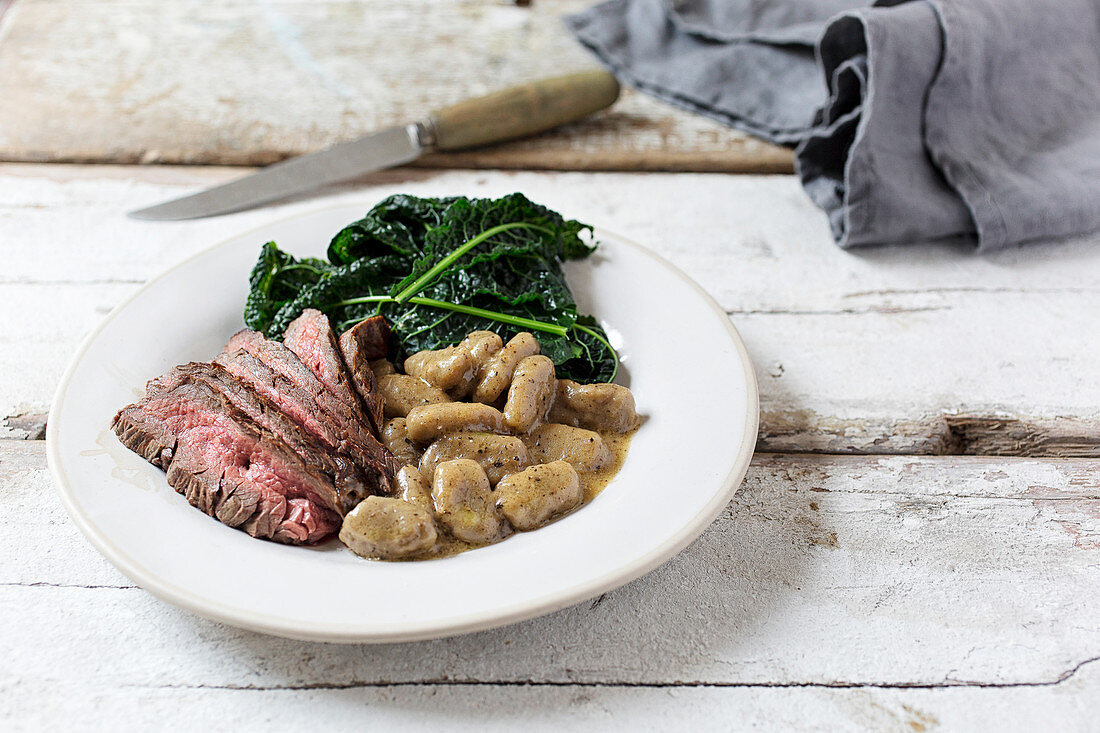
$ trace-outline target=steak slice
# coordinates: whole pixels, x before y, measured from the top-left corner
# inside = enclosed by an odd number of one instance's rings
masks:
[[[365,409],[359,391],[353,388],[338,344],[327,316],[319,310],[310,308],[303,311],[301,315],[289,324],[285,332],[283,344],[298,356],[329,390],[349,405],[353,411],[362,415]],[[380,436],[381,425],[367,410],[366,417],[374,435]]]
[[[252,354],[242,349],[232,353],[222,353],[215,359],[215,363],[251,387],[335,455],[347,460],[354,468],[357,476],[364,486],[363,493],[390,493],[389,483],[374,450],[362,446],[334,416],[323,409],[320,403],[326,398],[314,392],[307,392],[281,372],[275,370]],[[318,383],[317,390],[325,391]]]
[[[303,400],[316,406],[315,414],[321,416],[337,438],[336,447],[351,456],[368,477],[377,476],[376,488],[383,493],[390,493],[393,478],[402,467],[397,460],[379,441],[371,431],[361,412],[355,412],[344,402],[331,393],[302,361],[283,344],[265,339],[259,332],[244,330],[233,336],[225,348],[231,355],[224,353],[215,360],[247,380],[248,369],[236,369],[231,365],[237,358],[233,351],[240,350],[254,357],[295,388]],[[298,414],[288,411],[292,418],[298,419]],[[276,402],[282,409],[286,410],[282,402]]]
[[[271,401],[280,410],[331,450],[338,450],[341,443],[339,433],[331,419],[311,397],[284,376],[244,350],[224,352],[214,359],[214,363],[249,385],[258,393]]]
[[[250,383],[235,376],[220,364],[191,363],[174,368],[148,385],[148,393],[165,392],[188,382],[200,382],[223,394],[233,405],[261,427],[274,433],[308,464],[317,468],[331,478],[337,490],[340,514],[345,514],[373,491],[358,467],[347,455],[337,451],[330,451],[334,448],[310,433],[301,425],[284,413],[277,403],[261,393]]]
[[[375,376],[370,367],[372,361],[387,357],[391,341],[391,332],[383,316],[375,316],[364,320],[342,334],[339,339],[339,345],[344,361],[351,376],[352,383],[362,399],[368,415],[380,432],[383,421],[383,398],[378,388]]]
[[[115,417],[111,427],[124,445],[166,471],[168,483],[186,498],[190,504],[231,527],[239,528],[252,536],[290,544],[315,543],[338,531],[342,521],[337,490],[331,478],[301,457],[277,435],[254,422],[223,393],[204,382],[172,379],[150,385],[150,395],[120,411]]]

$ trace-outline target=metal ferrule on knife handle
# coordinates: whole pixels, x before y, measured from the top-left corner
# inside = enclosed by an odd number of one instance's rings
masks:
[[[405,127],[411,141],[423,150],[429,150],[435,147],[435,135],[434,124],[431,118],[430,118],[413,123],[411,123]]]

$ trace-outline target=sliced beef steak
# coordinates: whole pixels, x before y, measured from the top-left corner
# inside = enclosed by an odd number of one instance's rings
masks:
[[[402,466],[374,435],[363,415],[335,396],[301,360],[283,344],[265,339],[259,332],[245,330],[234,335],[227,345],[225,352],[215,360],[243,379],[250,380],[254,370],[240,364],[239,350],[255,358],[287,384],[294,388],[291,394],[299,409],[293,410],[286,404],[290,399],[275,403],[293,418],[301,422],[300,414],[304,414],[312,404],[312,415],[327,426],[336,439],[336,448],[350,455],[369,478],[373,472],[377,477],[376,485],[379,492],[388,493],[394,477]],[[276,387],[273,392],[283,392]]]
[[[314,399],[285,377],[251,354],[243,350],[224,352],[215,359],[214,363],[250,385],[260,394],[267,398],[284,413],[331,450],[337,450],[341,442],[339,432],[329,415],[323,411]]]
[[[338,530],[341,523],[340,501],[334,481],[321,467],[310,463],[273,432],[257,424],[226,395],[207,382],[184,379],[180,373],[150,385],[149,395],[117,413],[111,426],[124,445],[166,470],[169,484],[186,497],[189,503],[232,527],[238,528],[253,536],[291,544],[318,542]]]
[[[316,467],[332,479],[337,489],[341,514],[348,512],[368,495],[374,493],[374,488],[351,458],[334,448],[335,444],[330,444],[307,431],[301,424],[288,416],[276,402],[261,392],[249,381],[238,378],[220,364],[190,363],[175,368],[148,385],[148,394],[168,391],[188,382],[202,383],[223,394],[233,406],[240,410],[261,427],[275,434],[310,465]]]
[[[301,315],[290,323],[285,332],[283,343],[290,350],[309,368],[325,387],[342,400],[356,413],[363,413],[363,407],[359,396],[352,386],[328,317],[317,309],[305,309]],[[375,435],[379,434],[377,426],[373,426]]]
[[[390,329],[383,316],[373,316],[362,321],[346,331],[340,337],[341,347],[354,348],[356,358],[368,362],[387,357],[391,346],[392,336]]]
[[[388,325],[382,316],[374,316],[363,321],[340,335],[339,347],[355,388],[362,399],[367,412],[374,424],[380,431],[383,421],[383,398],[378,389],[374,373],[369,366],[372,361],[387,357],[391,341],[391,335]]]

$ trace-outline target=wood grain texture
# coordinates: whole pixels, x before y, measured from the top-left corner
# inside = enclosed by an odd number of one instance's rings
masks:
[[[1062,460],[778,455],[756,457],[740,492],[710,529],[678,557],[635,583],[550,616],[487,632],[424,643],[363,646],[329,645],[272,638],[207,622],[156,600],[133,585],[90,548],[65,516],[51,489],[41,441],[0,441],[0,522],[8,539],[0,572],[0,613],[19,620],[1,639],[0,710],[18,721],[50,722],[65,709],[138,729],[153,709],[181,723],[201,707],[197,720],[250,720],[240,711],[268,711],[253,723],[298,721],[307,705],[317,722],[343,729],[354,706],[381,729],[426,729],[440,716],[455,715],[458,728],[486,718],[503,727],[533,709],[532,725],[601,721],[604,708],[648,731],[686,720],[728,720],[730,730],[746,727],[735,712],[744,705],[760,724],[826,720],[830,727],[901,728],[918,713],[944,725],[985,719],[1023,725],[1038,707],[1056,714],[1058,729],[1083,730],[1091,714],[1085,703],[1100,691],[1100,596],[1085,590],[1100,586],[1100,463],[1087,458]]]
[[[594,59],[567,34],[559,17],[588,5],[587,0],[545,0],[523,8],[511,3],[462,0],[434,2],[412,13],[406,0],[306,0],[161,2],[157,0],[22,0],[7,14],[0,38],[0,160],[66,162],[263,164],[353,138],[386,125],[410,121],[435,108],[506,86],[595,66]],[[608,170],[678,170],[790,172],[791,152],[629,91],[611,111],[536,138],[469,152],[428,156],[420,166]]]
[[[95,553],[64,513],[52,489],[40,435],[53,385],[81,336],[146,279],[206,246],[265,222],[330,204],[373,201],[393,191],[497,195],[515,190],[640,241],[677,264],[715,295],[745,337],[756,363],[763,401],[761,447],[765,450],[1086,453],[1095,450],[1100,400],[1091,314],[1100,303],[1100,241],[1087,239],[978,257],[962,246],[943,244],[848,253],[834,248],[820,216],[789,177],[397,171],[273,209],[190,223],[154,224],[123,219],[124,210],[225,180],[240,171],[212,168],[0,165],[0,435],[25,440],[0,440],[0,617],[13,620],[0,642],[0,717],[6,730],[198,728],[250,730],[308,726],[334,730],[568,730],[770,729],[918,731],[936,729],[1091,730],[1100,683],[1100,463],[1094,458],[1017,458],[760,454],[739,493],[706,533],[668,564],[621,589],[549,616],[482,633],[419,644],[340,646],[276,639],[208,622],[151,598]]]
[[[1081,456],[1100,455],[1100,346],[1092,316],[1100,306],[1100,246],[1097,238],[1047,244],[978,257],[964,245],[940,244],[846,252],[832,244],[822,215],[808,201],[793,178],[691,175],[396,171],[329,192],[330,196],[222,218],[178,223],[135,222],[124,218],[125,210],[226,180],[239,172],[230,169],[0,165],[0,243],[6,263],[0,278],[0,315],[8,325],[0,335],[0,427],[0,436],[27,437],[47,409],[54,385],[81,336],[144,280],[206,246],[265,222],[326,205],[356,201],[366,207],[389,193],[498,195],[518,190],[571,216],[599,224],[641,242],[685,270],[720,302],[745,338],[757,369],[762,401],[760,449],[782,451]]]
[[[936,730],[994,730],[1006,733],[1051,730],[1079,733],[1091,731],[1093,709],[1088,702],[1100,686],[1095,669],[1088,667],[1057,687],[916,689],[720,686],[642,688],[617,685],[469,685],[433,684],[243,690],[201,686],[104,688],[97,684],[59,682],[18,685],[7,700],[16,731],[42,731],[64,720],[66,730],[146,731],[168,727],[198,730],[269,731],[274,729],[321,729],[338,732],[376,731],[510,733],[518,729],[537,732],[630,730],[642,732],[691,730],[716,731],[797,730],[801,731],[909,733]]]

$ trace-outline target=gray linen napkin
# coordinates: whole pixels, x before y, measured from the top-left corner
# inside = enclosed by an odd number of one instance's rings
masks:
[[[777,143],[796,144],[796,167],[807,193],[828,215],[835,239],[842,246],[901,243],[975,234],[982,250],[1034,240],[1068,236],[1100,229],[1100,0],[899,0],[874,4],[855,0],[612,0],[565,19],[577,37],[623,80],[645,92]]]

